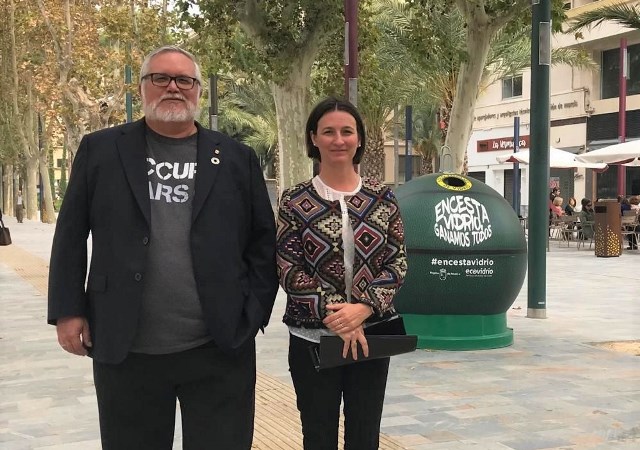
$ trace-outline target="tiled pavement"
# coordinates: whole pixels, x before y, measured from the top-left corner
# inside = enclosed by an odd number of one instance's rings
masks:
[[[526,284],[508,314],[509,326],[514,329],[515,344],[503,349],[461,352],[421,351],[392,358],[382,428],[384,449],[404,448],[414,450],[445,450],[640,449],[640,357],[606,350],[592,344],[602,341],[640,340],[640,289],[637,284],[640,265],[640,251],[626,252],[619,258],[596,258],[591,251],[562,247],[553,242],[547,260],[547,320],[527,319]],[[46,268],[54,226],[28,221],[18,225],[13,218],[5,217],[14,239],[14,245],[0,248],[0,449],[90,450],[99,448],[97,416],[89,359],[69,356],[57,348],[53,327],[46,326]],[[280,292],[268,332],[257,339],[259,379],[257,388],[256,449],[300,449],[300,432],[286,363],[287,329],[280,322],[285,298]],[[180,433],[177,427],[175,448],[180,448]]]

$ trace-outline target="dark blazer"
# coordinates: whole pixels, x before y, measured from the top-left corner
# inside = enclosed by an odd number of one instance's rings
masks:
[[[88,318],[93,346],[91,354],[99,362],[118,363],[126,357],[136,333],[140,303],[144,286],[150,231],[150,206],[146,157],[145,124],[143,120],[95,132],[82,139],[74,161],[70,179],[57,222],[50,263],[48,323],[55,324],[59,317],[82,316]],[[261,170],[254,151],[220,133],[205,129],[198,124],[197,163],[191,230],[191,246],[194,274],[206,325],[215,343],[229,354],[256,336],[257,330],[268,323],[278,286],[275,258],[275,221]],[[87,239],[91,232],[92,252],[87,282]],[[217,165],[211,161],[214,156],[220,161]]]

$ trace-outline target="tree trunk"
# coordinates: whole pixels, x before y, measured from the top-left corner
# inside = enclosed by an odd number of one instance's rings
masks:
[[[44,223],[55,223],[55,216],[53,204],[52,190],[50,177],[49,156],[49,149],[48,134],[46,131],[46,124],[42,115],[38,114],[38,129],[40,134],[38,138],[40,142],[38,160],[41,184],[40,200],[41,212],[41,221]]]
[[[35,117],[33,94],[33,81],[29,74],[18,77],[17,49],[15,35],[15,6],[12,0],[10,6],[9,28],[12,48],[11,61],[11,69],[13,81],[12,98],[12,105],[14,117],[22,123],[17,128],[19,141],[21,148],[21,152],[26,162],[26,183],[23,187],[23,200],[26,204],[26,217],[32,220],[37,218],[37,194],[36,190],[38,169],[38,152],[35,140],[37,133],[37,123]],[[21,79],[26,87],[26,106],[21,111],[18,99]]]
[[[305,180],[311,179],[312,173],[312,161],[307,157],[304,132],[309,108],[310,76],[312,60],[304,56],[300,56],[297,63],[292,64],[292,69],[287,80],[281,84],[272,83],[272,91],[275,103],[277,120],[279,145],[278,176],[277,182],[278,188],[278,196],[285,189]]]
[[[38,220],[38,196],[37,192],[39,179],[38,178],[38,173],[39,163],[37,155],[26,158],[26,182],[23,188],[23,197],[26,204],[26,217],[31,220]]]
[[[65,124],[64,144],[67,149],[67,164],[69,169],[68,178],[70,175],[71,169],[75,155],[81,140],[87,129],[78,120],[78,123],[72,123],[71,118],[64,115],[62,118]]]
[[[3,213],[12,216],[14,215],[14,207],[15,203],[14,196],[13,184],[14,170],[14,165],[8,164],[4,166],[2,179],[3,199],[3,205],[2,209]]]
[[[461,64],[457,82],[456,94],[451,112],[451,118],[445,144],[450,148],[453,160],[453,172],[462,173],[464,164],[464,159],[473,124],[473,112],[476,105],[483,73],[494,30],[488,30],[485,24],[480,21],[467,20],[467,51],[469,55],[468,59]]]
[[[14,166],[13,177],[11,184],[12,186],[11,191],[12,189],[12,194],[14,210],[14,214],[15,212],[16,201],[17,202],[18,191],[21,190],[24,183],[24,179],[21,179],[21,172],[23,172],[23,168],[18,167]],[[24,200],[24,194],[23,196],[23,202]],[[23,213],[24,216],[24,210]]]
[[[66,191],[67,186],[68,182],[68,175],[67,177],[68,169],[68,154],[66,145],[64,145],[62,153],[62,159],[63,163],[61,167],[61,173],[59,187],[58,185],[60,198],[63,198]]]
[[[384,134],[382,129],[378,127],[368,127],[366,133],[366,148],[361,162],[360,171],[361,175],[373,178],[383,182],[384,180],[385,159],[384,144]]]
[[[321,15],[317,17],[308,17],[310,24],[304,27],[304,41],[279,51],[273,56],[274,77],[271,82],[271,89],[275,104],[278,133],[278,141],[277,176],[276,181],[278,196],[286,189],[312,177],[313,173],[313,162],[307,156],[304,131],[310,104],[311,80],[311,70],[318,54],[320,45],[323,38],[338,29],[339,25]],[[267,15],[259,11],[267,6],[258,6],[259,2],[254,0],[249,2],[238,2],[237,14],[240,27],[254,42],[256,46],[265,50],[270,44],[265,41],[265,30],[273,29],[274,25],[268,22]],[[286,69],[279,68],[286,60]],[[291,2],[280,2],[288,7]]]
[[[275,150],[273,161],[273,167],[275,183],[278,203],[279,203],[280,193],[281,195],[282,190],[280,187],[280,166],[279,162],[280,158],[280,154],[279,145]]]
[[[42,182],[42,190],[41,194],[42,198],[42,202],[41,221],[44,223],[49,223],[51,224],[56,222],[56,218],[53,205],[53,199],[49,174],[47,155],[41,155],[39,162],[39,166]]]
[[[424,175],[434,173],[434,171],[433,158],[426,156],[423,155],[421,158],[420,175]]]
[[[44,1],[38,0],[37,2],[43,20],[51,37],[51,47],[54,51],[57,62],[57,74],[62,96],[62,102],[65,106],[64,111],[61,116],[66,128],[65,143],[69,152],[69,161],[72,162],[77,148],[82,137],[88,130],[93,131],[108,125],[108,118],[104,120],[100,117],[99,102],[89,94],[76,78],[71,76],[74,63],[74,50],[73,45],[75,33],[74,23],[71,18],[71,4],[69,0],[61,0],[65,27],[58,29],[49,19]],[[124,88],[116,95],[115,102],[120,102],[124,94]],[[137,26],[133,16],[134,30]]]

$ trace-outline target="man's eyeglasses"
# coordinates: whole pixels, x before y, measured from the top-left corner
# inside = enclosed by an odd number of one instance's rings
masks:
[[[166,74],[160,73],[151,73],[141,77],[141,80],[150,79],[153,85],[159,87],[167,87],[173,80],[179,89],[185,90],[189,90],[193,88],[199,81],[195,78],[183,75],[175,76],[173,77]]]

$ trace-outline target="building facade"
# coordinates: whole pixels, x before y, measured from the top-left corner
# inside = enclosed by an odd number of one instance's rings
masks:
[[[578,69],[564,65],[552,66],[550,70],[550,146],[577,154],[590,151],[618,142],[620,47],[626,39],[629,72],[627,81],[626,110],[626,140],[640,139],[640,32],[607,21],[598,26],[582,30],[580,40],[571,34],[555,34],[552,43],[554,48],[584,48],[598,65],[598,70]],[[529,147],[531,71],[526,69],[522,74],[495,82],[481,93],[475,110],[472,135],[468,147],[469,175],[484,181],[510,201],[513,196],[513,163],[498,164],[496,157],[513,152],[514,118],[519,117],[520,150]],[[618,166],[610,166],[604,173],[597,173],[589,169],[550,169],[549,187],[559,186],[565,201],[574,196],[580,204],[581,197],[598,198],[616,197]],[[638,1],[603,0],[575,0],[565,2],[569,19],[581,13],[614,3],[640,4]],[[626,167],[626,195],[640,195],[640,167]],[[528,215],[528,166],[521,164],[521,214]]]

